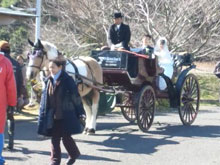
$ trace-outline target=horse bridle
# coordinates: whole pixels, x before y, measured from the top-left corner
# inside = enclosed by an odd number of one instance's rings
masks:
[[[42,50],[38,50],[36,51],[41,51],[43,55],[36,55],[36,56],[41,58],[41,62],[39,66],[35,65],[29,65],[26,67],[36,68],[40,70],[38,71],[45,71],[47,70],[42,70],[41,68],[43,63],[44,57],[46,54],[46,52]]]

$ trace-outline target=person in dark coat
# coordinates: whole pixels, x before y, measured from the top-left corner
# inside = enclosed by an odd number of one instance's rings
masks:
[[[140,51],[138,53],[147,55],[151,58],[153,58],[153,54],[154,48],[153,43],[152,36],[148,34],[144,35],[144,36],[142,40],[142,47]],[[138,71],[139,75],[145,79],[147,79],[149,76],[147,70],[146,59],[142,58],[138,58]]]
[[[45,81],[45,87],[42,93],[41,101],[40,106],[40,111],[38,125],[38,134],[47,136],[51,137],[52,148],[51,151],[51,165],[59,165],[61,161],[61,152],[60,143],[61,139],[68,153],[69,158],[66,164],[73,164],[78,157],[80,156],[80,152],[75,142],[70,135],[74,134],[81,133],[82,129],[80,123],[80,118],[84,117],[85,113],[83,107],[80,96],[78,92],[78,89],[73,79],[63,70],[62,71],[62,66],[65,62],[58,60],[54,60],[49,63],[49,68],[51,75]]]
[[[110,26],[108,33],[108,43],[111,48],[111,50],[114,50],[118,48],[123,48],[127,50],[130,50],[128,46],[128,44],[130,41],[131,36],[130,27],[122,22],[122,14],[120,13],[115,13],[114,16],[114,24]]]
[[[24,107],[26,105],[29,103],[29,100],[27,87],[26,72],[26,66],[24,62],[24,57],[23,59],[22,55],[18,55],[16,59],[20,66],[22,72],[23,80],[23,84],[22,88],[23,87],[21,91],[21,96],[18,101],[17,109],[20,113],[21,111]]]
[[[21,68],[18,62],[10,56],[10,46],[8,42],[3,40],[1,41],[0,42],[0,51],[3,52],[4,52],[6,58],[7,57],[9,59],[13,66],[13,70],[14,72],[16,83],[17,95],[18,101],[21,96],[21,91],[23,87],[23,78]],[[7,148],[10,150],[12,150],[14,146],[14,131],[15,127],[14,114],[14,109],[15,111],[16,107],[8,107],[7,111],[7,115],[8,131],[8,135],[9,141],[8,139],[8,144]]]

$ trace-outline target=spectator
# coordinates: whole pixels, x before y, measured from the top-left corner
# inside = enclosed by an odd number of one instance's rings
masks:
[[[24,59],[20,54],[16,59],[19,64],[21,68],[23,79],[23,85],[21,91],[21,96],[19,101],[18,99],[18,111],[21,111],[25,105],[27,105],[29,102],[28,98],[28,94],[26,86],[27,86],[26,73],[26,67],[24,63]]]
[[[5,161],[3,157],[2,158],[2,153],[4,141],[4,132],[6,116],[6,111],[7,107],[16,106],[16,87],[15,80],[13,72],[13,68],[11,62],[5,57],[3,52],[0,52],[0,88],[1,92],[0,97],[0,165],[1,165],[5,164]]]
[[[0,41],[0,51],[3,52],[4,52],[5,56],[6,57],[10,60],[13,66],[14,73],[16,82],[17,92],[17,98],[20,98],[21,96],[21,90],[23,85],[23,81],[21,69],[19,63],[10,56],[10,46],[8,42],[6,41]],[[7,149],[12,150],[14,145],[14,131],[15,127],[14,116],[14,109],[16,108],[10,108],[7,110],[7,114],[8,130],[8,135],[9,137]]]
[[[49,68],[51,76],[45,80],[45,87],[42,93],[40,108],[40,112],[38,128],[38,134],[48,136],[50,136],[52,145],[51,152],[51,165],[59,165],[61,161],[61,152],[60,143],[61,139],[68,153],[69,158],[66,164],[69,165],[73,164],[78,157],[80,156],[80,152],[75,142],[70,135],[81,132],[80,119],[84,114],[84,110],[82,104],[81,99],[78,92],[78,89],[74,81],[62,68],[63,62],[59,60],[54,60],[49,63]]]

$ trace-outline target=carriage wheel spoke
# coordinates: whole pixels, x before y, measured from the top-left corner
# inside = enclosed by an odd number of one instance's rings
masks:
[[[155,98],[153,90],[154,89],[150,86],[145,86],[142,90],[140,95],[138,99],[138,125],[140,129],[144,132],[146,132],[150,127],[153,121],[154,116],[155,104]]]
[[[198,81],[194,75],[190,74],[188,75],[187,75],[182,85],[180,93],[180,103],[179,112],[180,118],[183,124],[188,125],[192,124],[195,119],[197,115],[199,103],[199,95],[200,97],[199,90]]]
[[[192,95],[194,90],[195,90],[196,84],[196,83],[197,82],[193,81],[193,87],[192,85],[189,93]]]
[[[130,122],[134,122],[136,119],[135,107],[133,101],[133,94],[131,93],[125,93],[122,98],[122,105],[123,105],[121,109],[123,115],[125,119],[129,121]]]

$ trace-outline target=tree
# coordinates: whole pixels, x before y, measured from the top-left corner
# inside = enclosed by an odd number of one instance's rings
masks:
[[[0,39],[3,40],[9,41],[10,45],[11,51],[17,54],[19,54],[23,53],[24,47],[25,47],[27,42],[26,41],[28,34],[28,29],[26,25],[25,27],[25,24],[16,22],[18,23],[16,23],[12,25],[2,26],[0,30]],[[5,7],[9,7],[9,6],[14,4],[18,2],[18,0],[1,0],[0,2],[0,6]]]
[[[9,7],[9,6],[14,4],[18,2],[18,0],[0,0],[0,3],[2,7]]]
[[[169,48],[174,53],[184,51],[193,53],[197,58],[204,59],[218,58],[220,46],[219,42],[220,16],[220,3],[216,0],[141,0],[114,0],[110,1],[106,0],[98,0],[94,1],[88,0],[76,0],[72,1],[66,0],[59,1],[53,0],[44,0],[42,7],[43,16],[42,19],[42,39],[55,43],[59,48],[71,56],[88,54],[90,50],[106,45],[107,32],[109,27],[112,23],[111,15],[116,11],[121,11],[124,15],[124,22],[129,23],[132,33],[131,42],[133,46],[140,46],[142,36],[146,33],[150,33],[155,40],[160,36],[165,36],[169,42]],[[26,5],[33,5],[33,1],[25,0]],[[34,26],[34,21],[32,27]]]

